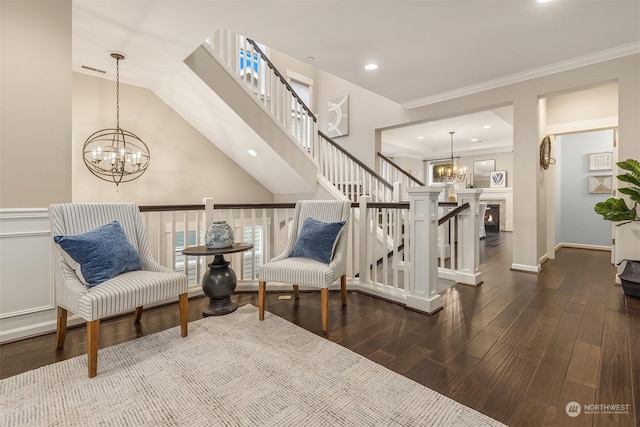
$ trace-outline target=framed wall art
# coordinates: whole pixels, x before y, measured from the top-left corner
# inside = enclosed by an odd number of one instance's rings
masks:
[[[506,171],[492,171],[490,175],[490,187],[495,188],[502,188],[506,187]]]
[[[590,175],[588,181],[588,192],[591,194],[612,194],[613,175]]]
[[[328,124],[327,135],[331,137],[336,137],[348,135],[349,131],[349,95],[347,94],[342,97],[331,99],[328,103]]]
[[[602,170],[611,170],[613,167],[613,152],[602,152],[598,153],[589,153],[589,171]]]

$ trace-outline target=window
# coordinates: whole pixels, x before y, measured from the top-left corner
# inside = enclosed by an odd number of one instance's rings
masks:
[[[254,73],[259,73],[260,62],[259,59],[260,59],[258,54],[247,51],[240,49],[239,62],[240,71],[244,71],[246,67],[251,68]]]
[[[185,256],[181,253],[183,249],[188,246],[197,246],[197,234],[196,230],[189,230],[188,233],[186,245],[185,246],[184,231],[179,231],[175,232],[175,239],[174,243],[175,251],[175,268],[179,273],[184,271]],[[187,273],[188,284],[195,283],[199,283],[200,278],[196,278],[196,268],[198,260],[197,257],[190,257],[188,262]]]
[[[244,47],[239,49],[238,56],[239,76],[255,94],[264,99],[268,97],[267,88],[267,82],[268,78],[267,71],[267,67],[265,62],[244,37],[240,36],[239,44]],[[256,42],[256,44],[265,55],[268,55],[268,49],[265,45]]]
[[[262,258],[263,250],[263,226],[245,226],[241,228],[242,232],[240,233],[237,226],[235,231],[236,235],[235,240],[253,244],[253,250],[242,253],[242,265],[241,276],[243,280],[258,280],[258,269],[263,262]],[[181,253],[185,247],[184,236],[184,232],[180,231],[175,231],[175,270],[182,273],[184,270],[185,256]],[[196,277],[196,270],[199,257],[188,257],[187,275],[189,284],[200,282],[200,277]],[[188,240],[186,246],[197,246],[197,232],[194,230],[188,230]],[[236,269],[237,274],[240,270]]]
[[[304,136],[307,129],[307,125],[311,125],[311,119],[295,97],[291,96],[291,133],[298,141],[302,143],[305,148],[310,149],[310,142]],[[287,79],[289,84],[299,98],[310,111],[312,110],[313,92],[313,80],[288,70]]]
[[[248,243],[252,243],[254,247],[252,251],[247,251],[243,253],[243,258],[242,279],[247,280],[251,280],[258,279],[258,269],[262,264],[263,230],[262,226],[246,226],[242,228],[243,232],[243,242]]]

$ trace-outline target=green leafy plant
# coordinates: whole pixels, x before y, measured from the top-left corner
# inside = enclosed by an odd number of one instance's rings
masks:
[[[625,221],[618,225],[622,225],[634,221],[640,221],[640,217],[638,216],[637,207],[640,202],[640,162],[633,159],[628,159],[617,163],[618,167],[629,172],[621,175],[617,175],[617,180],[634,185],[617,189],[620,193],[628,195],[633,203],[633,207],[628,207],[624,199],[620,198],[610,198],[603,202],[597,203],[594,208],[595,212],[603,216],[603,219],[614,222]]]

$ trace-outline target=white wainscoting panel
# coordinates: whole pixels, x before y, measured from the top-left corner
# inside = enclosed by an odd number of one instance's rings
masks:
[[[56,329],[55,328],[56,315],[55,310],[55,294],[52,263],[52,250],[48,212],[46,208],[33,208],[29,209],[0,209],[0,343]]]

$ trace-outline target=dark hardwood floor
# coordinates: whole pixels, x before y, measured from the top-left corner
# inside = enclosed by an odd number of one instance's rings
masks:
[[[339,294],[330,295],[329,333],[326,338],[506,424],[517,426],[638,426],[640,422],[640,300],[624,296],[621,288],[612,285],[615,274],[608,252],[564,248],[557,253],[556,259],[547,261],[540,275],[511,271],[511,233],[490,233],[481,243],[481,267],[484,283],[478,288],[456,285],[444,294],[445,308],[432,316],[404,309],[400,305],[355,292],[349,293],[347,307],[341,307]],[[54,333],[0,345],[0,377],[4,378],[61,360],[86,353],[85,327],[69,329],[65,350],[54,350]],[[109,346],[178,325],[178,312],[176,304],[146,310],[139,325],[135,325],[129,316],[103,321],[100,333],[101,347]],[[267,295],[267,310],[321,336],[319,292],[302,292],[299,300],[280,300],[278,292]],[[208,300],[196,297],[189,302],[190,320],[199,319]],[[232,296],[238,304],[257,304],[257,294],[241,293]],[[576,401],[581,405],[582,413],[576,417],[568,417],[566,410],[567,403]],[[617,405],[623,413],[614,413],[603,405]],[[586,413],[584,404],[599,406]]]

